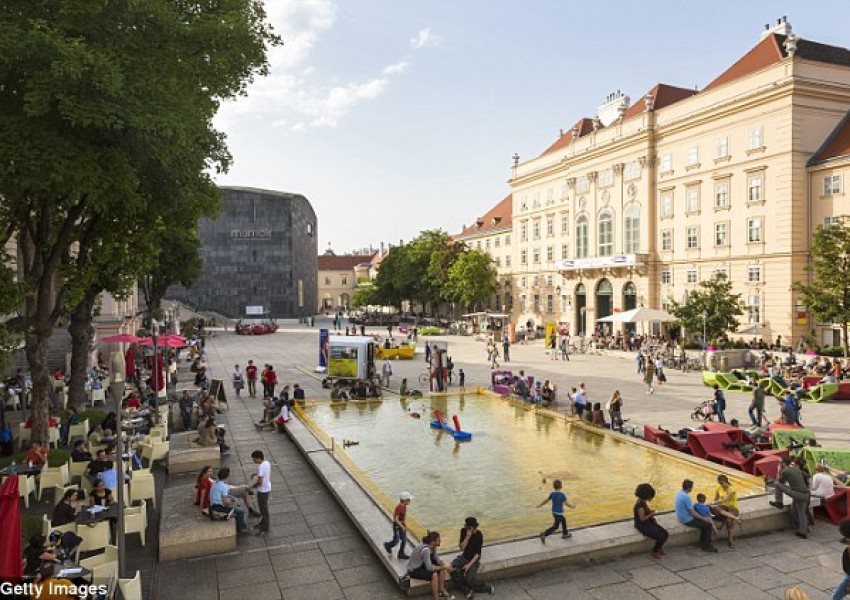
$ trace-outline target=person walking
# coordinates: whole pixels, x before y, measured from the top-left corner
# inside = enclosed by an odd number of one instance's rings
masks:
[[[726,403],[724,392],[720,389],[718,384],[714,384],[713,387],[714,391],[713,393],[714,409],[720,423],[726,423],[725,414]]]
[[[569,532],[564,513],[564,506],[575,510],[575,505],[568,502],[567,497],[562,490],[562,484],[561,480],[557,479],[553,481],[553,490],[546,499],[536,506],[540,508],[551,501],[551,507],[553,519],[553,525],[546,530],[540,533],[541,542],[545,545],[547,536],[555,532],[560,527],[562,531],[562,538],[565,539],[572,537],[571,531]]]
[[[264,453],[259,450],[254,450],[251,455],[253,461],[256,466],[256,472],[251,475],[252,487],[256,490],[257,502],[261,520],[254,526],[257,531],[257,535],[266,535],[269,531],[270,527],[269,506],[269,498],[271,491],[271,483],[270,478],[271,470],[270,463],[264,457]]]
[[[502,340],[502,346],[503,352],[502,354],[504,363],[510,362],[510,341],[507,333],[504,333]]]
[[[499,357],[498,348],[495,344],[491,343],[489,350],[489,358],[491,365],[491,369],[496,369],[500,367],[498,360]]]
[[[275,395],[275,388],[278,382],[277,374],[274,370],[273,365],[267,365],[263,375],[263,384],[267,391],[265,395],[273,399]]]
[[[560,346],[561,360],[566,361],[570,361],[569,354],[569,344],[567,336],[561,336],[560,341]]]
[[[384,358],[382,364],[381,371],[382,385],[387,388],[388,388],[390,384],[390,378],[392,374],[392,365],[388,358]]]
[[[384,547],[387,553],[392,557],[392,551],[396,544],[400,544],[397,556],[399,560],[406,560],[411,557],[405,553],[405,548],[407,544],[406,512],[412,498],[411,494],[405,491],[400,494],[398,503],[395,508],[393,516],[393,536],[392,540],[384,543]]]
[[[756,382],[753,391],[751,402],[748,411],[752,424],[757,427],[761,427],[764,417],[765,403],[766,395],[764,389]]]
[[[655,367],[654,363],[651,358],[652,357],[647,357],[644,364],[643,371],[643,378],[644,382],[647,386],[647,394],[654,394],[653,382],[655,374]]]
[[[558,360],[557,336],[553,334],[550,336],[548,345],[550,356],[550,360]]]
[[[467,598],[473,598],[475,593],[495,593],[495,587],[491,584],[478,580],[477,573],[480,566],[483,543],[483,535],[479,528],[479,523],[475,517],[467,517],[464,526],[460,531],[459,546],[461,551],[452,562],[452,578],[455,584]]]
[[[248,388],[249,396],[254,398],[256,395],[256,390],[257,374],[258,370],[256,365],[253,362],[253,360],[249,360],[245,370]]]
[[[658,524],[655,518],[656,512],[650,508],[648,502],[655,498],[656,493],[653,486],[648,483],[643,483],[638,485],[635,491],[635,495],[638,499],[633,509],[634,517],[634,526],[641,534],[656,541],[650,554],[652,558],[657,560],[662,558],[665,554],[663,547],[669,536],[668,530]]]
[[[612,396],[609,400],[606,407],[607,411],[608,411],[612,430],[622,432],[623,430],[622,408],[623,402],[622,397],[619,390],[614,390]]]
[[[184,431],[190,431],[193,429],[192,424],[192,419],[194,408],[194,399],[190,395],[188,390],[184,390],[178,402],[183,425]]]
[[[718,551],[712,542],[714,527],[713,520],[709,517],[704,517],[697,512],[694,508],[694,504],[690,496],[694,484],[692,480],[685,479],[682,484],[682,489],[677,492],[674,503],[675,507],[675,512],[678,522],[689,527],[699,529],[700,533],[700,546],[703,551],[715,553]]]
[[[850,519],[845,518],[839,524],[839,532],[842,536],[841,541],[846,546],[842,552],[842,561],[843,579],[836,588],[831,600],[844,600],[850,586],[850,546]]]
[[[235,393],[238,399],[244,386],[244,382],[242,370],[238,364],[236,364],[233,371],[232,376],[232,382]]]
[[[431,360],[431,356],[432,350],[431,349],[430,342],[426,340],[425,349],[425,362],[429,364],[430,365]]]

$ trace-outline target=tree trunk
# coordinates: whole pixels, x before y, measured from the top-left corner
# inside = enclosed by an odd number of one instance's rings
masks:
[[[71,366],[69,388],[69,405],[73,406],[78,409],[85,405],[85,384],[88,370],[91,344],[94,336],[94,329],[92,325],[94,308],[98,293],[88,291],[78,305],[70,314],[70,323],[68,328],[71,338]]]
[[[50,398],[52,383],[49,371],[47,367],[48,342],[52,332],[52,327],[48,325],[37,329],[30,330],[26,335],[26,346],[25,350],[33,382],[31,411],[32,423],[31,437],[33,442],[40,442],[46,446],[49,440]]]
[[[850,342],[848,339],[848,326],[846,322],[842,323],[843,343],[844,358],[847,359],[848,357],[848,342]]]

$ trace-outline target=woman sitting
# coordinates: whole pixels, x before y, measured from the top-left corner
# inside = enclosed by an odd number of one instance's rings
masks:
[[[101,479],[96,480],[94,489],[89,493],[89,505],[105,507],[114,504],[115,501],[112,492],[112,490],[107,487],[105,482]]]
[[[541,392],[542,400],[542,404],[547,407],[551,405],[554,401],[555,397],[555,391],[552,385],[549,380],[545,380],[543,384]]]
[[[219,446],[221,452],[225,452],[229,451],[229,447],[224,443],[224,431],[218,427],[213,417],[209,417],[204,424],[200,432],[200,436],[195,442],[202,446]]]
[[[57,553],[51,548],[47,547],[47,541],[44,535],[38,534],[32,536],[29,541],[29,545],[23,550],[24,566],[23,573],[25,577],[35,577],[44,562],[51,563],[57,559]]]
[[[593,407],[591,420],[593,425],[600,427],[607,428],[608,424],[605,422],[604,413],[602,409],[601,403],[593,403]]]
[[[200,472],[196,483],[196,487],[194,503],[197,507],[198,505],[203,512],[207,512],[209,505],[209,495],[211,487],[214,481],[213,478],[213,468],[210,466],[204,466]]]
[[[81,505],[79,495],[80,490],[74,489],[66,491],[62,499],[54,508],[51,520],[51,525],[57,527],[69,524],[74,522],[77,514],[79,513]]]
[[[655,496],[655,489],[648,483],[642,483],[636,487],[635,495],[638,499],[633,509],[634,517],[634,527],[644,536],[654,540],[655,544],[650,555],[655,560],[661,559],[665,554],[663,547],[669,536],[667,530],[658,524],[655,518],[656,511],[651,509],[648,504]]]

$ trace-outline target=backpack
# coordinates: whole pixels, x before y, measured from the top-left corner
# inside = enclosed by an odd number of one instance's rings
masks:
[[[6,444],[11,443],[13,439],[13,435],[11,427],[7,424],[3,424],[5,425],[0,426],[0,444]]]

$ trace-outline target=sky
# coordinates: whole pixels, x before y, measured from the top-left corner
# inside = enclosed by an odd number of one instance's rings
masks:
[[[607,95],[620,89],[635,101],[656,83],[702,88],[757,43],[765,25],[786,14],[796,36],[850,48],[846,0],[675,0],[578,2],[571,0],[265,0],[269,21],[286,43],[268,53],[272,72],[252,83],[247,95],[223,106],[214,124],[226,134],[234,161],[229,172],[217,178],[218,183],[299,193],[307,197],[318,215],[319,253],[330,247],[338,254],[413,239],[421,230],[438,229],[455,234],[506,196],[514,152],[524,161],[537,156],[581,117],[593,117]]]

